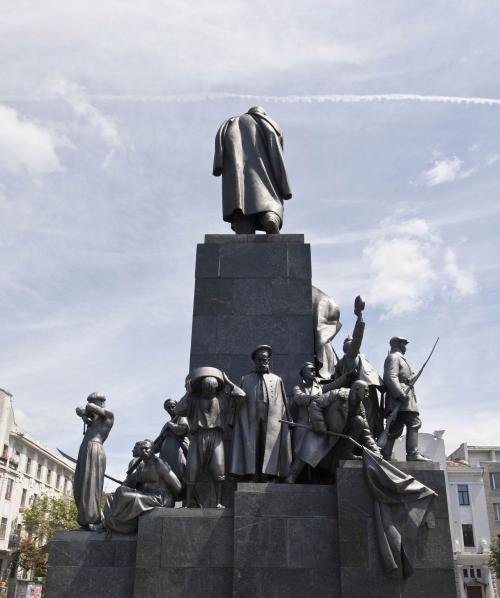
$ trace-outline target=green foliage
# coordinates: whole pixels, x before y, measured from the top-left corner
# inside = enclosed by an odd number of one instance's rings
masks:
[[[34,500],[30,507],[22,510],[23,518],[23,529],[29,536],[20,541],[18,549],[18,566],[23,570],[31,573],[33,577],[44,577],[46,572],[47,552],[47,543],[57,532],[78,527],[76,519],[77,511],[76,506],[73,501],[62,498],[57,498],[44,495]]]
[[[497,534],[496,538],[492,539],[491,546],[491,555],[488,563],[491,570],[495,572],[496,577],[500,579],[500,534]]]

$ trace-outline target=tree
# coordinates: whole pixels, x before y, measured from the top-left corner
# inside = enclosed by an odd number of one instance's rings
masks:
[[[33,577],[45,577],[47,557],[47,542],[59,531],[66,530],[78,527],[76,519],[77,512],[75,502],[63,498],[59,498],[43,495],[34,500],[30,507],[22,510],[24,531],[29,535],[20,541],[18,549],[18,566],[23,570],[31,573]]]
[[[495,576],[500,579],[500,534],[497,534],[496,538],[492,539],[491,546],[491,555],[488,563],[491,570],[495,572]]]

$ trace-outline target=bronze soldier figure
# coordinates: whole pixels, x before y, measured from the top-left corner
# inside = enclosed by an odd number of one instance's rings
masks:
[[[168,463],[179,480],[183,482],[185,475],[185,471],[189,440],[188,436],[189,428],[187,418],[180,416],[175,413],[177,402],[173,399],[167,399],[164,403],[164,408],[171,418],[163,427],[158,437],[155,439],[153,449],[154,453],[159,453],[160,458],[164,461]]]
[[[415,374],[405,358],[406,346],[409,341],[403,338],[395,336],[390,339],[390,352],[384,362],[384,382],[387,392],[387,414],[388,416],[399,402],[400,404],[399,411],[396,418],[389,429],[388,438],[383,450],[384,459],[390,460],[395,440],[402,435],[403,431],[406,425],[406,461],[431,461],[418,452],[418,431],[422,425],[419,415],[419,410],[415,393],[411,384]]]

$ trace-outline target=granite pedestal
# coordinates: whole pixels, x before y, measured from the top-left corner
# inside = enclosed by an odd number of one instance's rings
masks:
[[[205,242],[197,247],[190,367],[213,366],[224,370],[236,383],[254,367],[250,357],[252,350],[259,344],[269,344],[273,347],[272,370],[283,378],[288,391],[299,381],[299,370],[303,363],[314,358],[314,338],[312,308],[311,268],[310,245],[304,243],[304,235],[205,235]]]
[[[60,534],[50,543],[47,597],[52,598],[171,598],[426,598],[432,597],[455,598],[455,586],[444,476],[436,464],[396,463],[397,467],[409,473],[438,493],[419,532],[415,573],[405,582],[386,575],[382,569],[374,531],[373,504],[359,461],[347,461],[340,464],[335,485],[299,485],[239,483],[234,496],[234,507],[230,509],[157,509],[141,517],[137,536],[102,535],[76,531]]]

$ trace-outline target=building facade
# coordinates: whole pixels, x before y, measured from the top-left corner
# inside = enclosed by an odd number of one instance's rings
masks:
[[[0,388],[0,580],[7,577],[11,552],[16,548],[22,532],[22,508],[29,506],[36,497],[46,494],[50,496],[71,498],[74,473],[74,465],[40,443],[18,428],[12,404],[12,395]]]
[[[455,564],[455,576],[458,598],[499,598],[497,581],[488,566],[491,540],[499,531],[499,521],[495,520],[497,505],[500,501],[500,447],[469,447],[464,443],[447,458],[443,438],[444,431],[438,431],[433,434],[423,433],[419,434],[419,450],[424,455],[439,463],[445,474],[451,535]],[[396,459],[405,460],[405,438],[401,437],[395,445],[394,455]],[[499,472],[498,478],[494,474]]]

